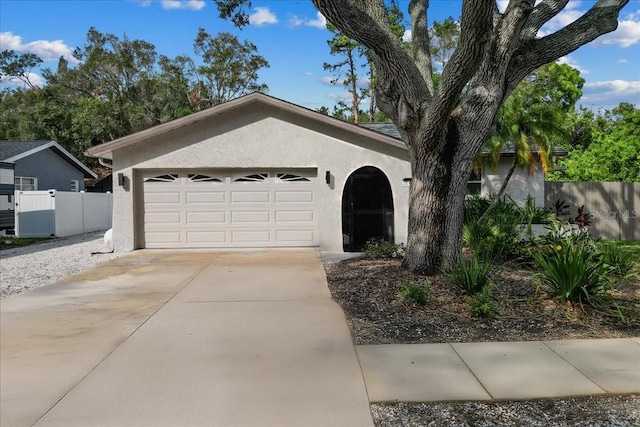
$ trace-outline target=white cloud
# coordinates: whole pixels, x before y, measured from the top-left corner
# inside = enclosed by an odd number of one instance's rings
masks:
[[[629,60],[625,59],[619,59],[617,62],[621,64],[629,64],[630,62]]]
[[[619,46],[624,48],[632,46],[640,41],[640,10],[626,14],[620,21],[616,31],[603,35],[590,44],[594,46],[613,45]],[[549,22],[539,31],[538,36],[541,37],[555,32],[573,22],[583,15],[586,11],[580,9],[581,2],[577,1],[568,3],[565,9]]]
[[[320,82],[326,85],[333,86],[343,86],[344,76],[337,77],[327,76],[318,78]],[[369,76],[359,76],[356,83],[356,87],[360,89],[364,89],[369,87],[370,81]]]
[[[337,84],[337,82],[335,83],[333,82],[337,79],[335,77],[325,76],[324,77],[320,77],[319,79],[323,84],[330,85],[332,86]]]
[[[640,41],[640,10],[635,15],[631,14],[627,15],[627,19],[619,21],[618,27],[616,31],[607,34],[595,40],[592,44],[596,46],[616,45],[624,48],[632,46]]]
[[[318,11],[315,19],[306,19],[302,18],[297,15],[290,15],[287,22],[289,26],[293,27],[306,26],[314,27],[320,29],[326,29],[327,22],[325,17]]]
[[[29,80],[31,84],[37,87],[43,87],[45,84],[45,79],[38,74],[29,72],[28,75]],[[1,82],[14,86],[24,88],[28,88],[28,86],[22,81],[16,78],[3,78]]]
[[[405,29],[404,35],[403,33],[402,39],[404,42],[408,42],[412,40],[412,30],[410,29],[406,30]]]
[[[304,72],[304,75],[307,76],[313,76],[313,73],[311,72]]]
[[[321,29],[325,29],[326,27],[327,22],[325,17],[319,12],[317,12],[316,19],[304,21],[304,25],[313,27]]]
[[[300,26],[304,24],[304,20],[298,16],[296,15],[290,15],[288,20],[287,23],[290,26],[295,27]]]
[[[267,24],[276,24],[278,21],[275,14],[268,9],[270,8],[264,7],[256,7],[254,13],[249,16],[249,20],[251,25],[260,26]]]
[[[153,0],[127,0],[128,2],[135,3],[142,7],[147,7],[151,5],[152,1]]]
[[[206,4],[204,0],[161,0],[161,2],[163,9],[176,9],[199,10],[204,8]]]
[[[640,81],[611,80],[613,81],[606,81],[586,83],[583,88],[583,95],[578,103],[590,108],[611,108],[616,106],[622,102],[628,102],[633,104],[640,105]]]
[[[35,54],[45,62],[52,61],[57,61],[61,56],[71,63],[75,64],[79,62],[72,56],[72,50],[61,40],[47,41],[49,40],[39,40],[26,43],[22,43],[22,37],[9,32],[2,32],[0,35],[0,44],[3,50],[13,50],[17,52],[30,52]]]
[[[564,56],[555,61],[559,64],[565,64],[570,66],[576,69],[582,74],[589,74],[588,70],[580,66],[576,60],[570,56]]]

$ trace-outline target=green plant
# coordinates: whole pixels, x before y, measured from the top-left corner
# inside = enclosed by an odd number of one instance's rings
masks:
[[[555,221],[547,226],[549,233],[541,240],[547,247],[554,247],[572,245],[581,245],[587,247],[590,251],[594,251],[597,249],[596,244],[587,229],[573,229],[568,224],[557,221]]]
[[[404,279],[401,287],[399,292],[401,296],[422,305],[426,303],[428,298],[427,295],[428,290],[431,284],[429,281],[425,281],[422,283],[418,283],[411,279]]]
[[[537,224],[549,225],[555,221],[556,221],[556,214],[542,207],[536,207],[534,199],[530,196],[528,196],[525,206],[521,209],[523,222],[526,224],[526,236],[529,241],[534,240],[532,225]]]
[[[367,258],[380,259],[388,259],[403,258],[406,250],[402,244],[398,245],[394,243],[385,241],[380,238],[374,238],[367,241],[363,249],[364,254]]]
[[[493,285],[489,282],[478,294],[468,297],[469,309],[472,315],[476,317],[480,317],[489,318],[494,317],[499,307],[499,302],[495,300],[492,293]]]
[[[478,195],[474,195],[465,199],[464,206],[464,224],[477,220],[486,211],[490,204],[490,201],[485,198],[482,198]]]
[[[499,201],[495,206],[484,218],[472,219],[463,226],[463,241],[471,250],[475,254],[495,260],[502,260],[511,257],[520,239],[519,234],[519,227],[522,217],[520,211],[513,202]]]
[[[568,237],[562,242],[555,246],[551,246],[534,255],[534,261],[541,270],[536,275],[541,282],[549,287],[556,298],[574,303],[583,302],[592,303],[594,299],[604,297],[613,285],[610,279],[613,270],[591,246],[573,242]]]
[[[620,278],[628,278],[634,275],[634,269],[636,261],[636,257],[631,253],[624,250],[620,241],[608,241],[597,244],[597,249],[600,254],[601,260],[612,268],[615,275]]]
[[[470,296],[480,293],[490,282],[490,278],[492,271],[492,265],[490,259],[482,258],[474,254],[468,258],[461,256],[457,263],[447,266],[444,270],[444,275],[449,282]]]

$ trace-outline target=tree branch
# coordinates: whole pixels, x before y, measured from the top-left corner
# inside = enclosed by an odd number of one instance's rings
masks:
[[[532,39],[536,37],[538,32],[541,28],[545,24],[560,13],[570,1],[568,0],[543,0],[537,5],[536,5],[522,33],[522,39]]]
[[[313,0],[314,5],[325,17],[345,34],[369,49],[378,74],[379,97],[378,101],[381,109],[396,121],[400,128],[417,116],[417,110],[422,103],[429,100],[431,96],[427,84],[410,54],[404,48],[402,43],[392,31],[388,16],[388,12],[383,0]]]
[[[444,108],[440,109],[438,119],[442,120],[448,116],[458,102],[460,94],[476,71],[485,53],[489,39],[492,34],[495,0],[464,0],[462,8],[460,37],[459,44],[443,71],[441,82],[438,92],[439,104],[442,103]]]
[[[430,93],[434,94],[432,59],[431,61],[430,40],[428,26],[427,12],[429,5],[429,0],[411,0],[409,7],[409,11],[412,22],[412,39],[411,44],[414,60],[427,86]]]
[[[618,25],[618,17],[621,10],[630,0],[599,0],[587,12],[575,21],[554,33],[539,39],[524,41],[513,55],[507,74],[507,90],[511,90],[526,76],[541,66],[556,60],[561,57],[567,55],[582,46],[609,32],[615,31]]]

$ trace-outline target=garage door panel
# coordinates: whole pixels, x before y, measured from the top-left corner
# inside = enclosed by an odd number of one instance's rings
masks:
[[[224,204],[226,201],[226,194],[224,191],[214,192],[195,192],[187,191],[186,194],[186,202],[190,204],[204,203],[209,204]]]
[[[231,203],[270,203],[270,191],[231,191]]]
[[[312,203],[314,200],[313,195],[313,191],[309,190],[310,191],[276,191],[275,196],[275,201],[278,203]]]
[[[299,170],[294,173],[278,171],[239,172],[231,171],[210,172],[197,170],[186,172],[161,172],[144,176],[144,223],[145,245],[149,248],[258,247],[283,246],[318,246],[318,223],[315,190],[317,175],[316,170]]]
[[[315,235],[314,230],[297,230],[294,229],[290,230],[276,230],[276,242],[283,243],[296,243],[300,244],[305,243],[307,244],[315,241]]]
[[[241,224],[256,223],[269,223],[271,219],[270,211],[233,211],[231,214],[231,223],[235,225]]]
[[[223,231],[188,231],[186,232],[187,244],[197,244],[199,243],[208,244],[214,243],[219,244],[227,243],[227,233]]]
[[[171,244],[169,243],[177,244],[181,243],[181,233],[177,231],[176,232],[158,231],[148,231],[145,235],[147,247],[154,248],[162,248],[164,244]]]
[[[261,243],[269,243],[271,240],[271,234],[270,230],[235,230],[231,232],[232,243],[252,244]]]
[[[276,211],[276,223],[285,223],[290,222],[299,223],[303,222],[310,223],[314,222],[314,211]]]
[[[180,192],[157,192],[145,192],[145,203],[150,203],[155,204],[159,203],[166,204],[179,204],[181,201]]]
[[[202,212],[187,212],[187,224],[197,224],[201,225],[206,224],[214,224],[218,225],[226,223],[226,212],[215,212],[206,211]]]
[[[162,224],[181,224],[181,216],[179,212],[148,212],[145,216],[145,223]]]

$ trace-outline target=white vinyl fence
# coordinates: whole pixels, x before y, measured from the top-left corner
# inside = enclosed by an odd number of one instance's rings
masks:
[[[113,195],[109,193],[63,192],[52,190],[46,191],[16,191],[15,224],[15,233],[17,237],[47,237],[51,236],[62,237],[94,231],[111,229],[112,221]]]

